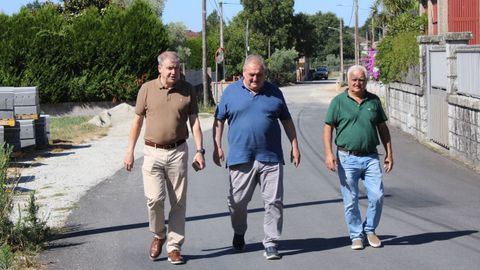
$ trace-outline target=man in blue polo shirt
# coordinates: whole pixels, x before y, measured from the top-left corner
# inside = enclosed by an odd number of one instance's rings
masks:
[[[384,146],[385,152],[384,168],[387,173],[393,169],[393,158],[390,134],[386,124],[387,118],[378,97],[366,91],[367,71],[363,66],[356,65],[349,68],[347,73],[348,83],[348,89],[334,98],[330,104],[326,116],[324,129],[325,163],[327,168],[334,171],[338,168],[345,213],[345,218],[352,243],[351,248],[355,250],[363,249],[363,240],[365,236],[370,246],[377,248],[381,246],[381,242],[375,232],[380,220],[383,203],[383,192],[382,171],[377,150],[379,143],[377,131]],[[368,201],[365,221],[362,221],[358,203],[358,183],[360,179],[364,179],[364,185],[367,193]],[[333,154],[332,145],[332,135],[334,128],[336,132],[337,157]]]
[[[278,119],[280,120],[291,143],[291,160],[296,167],[300,164],[300,155],[295,127],[281,91],[275,86],[265,80],[266,70],[263,58],[258,55],[251,55],[246,58],[243,68],[243,78],[229,86],[224,92],[215,113],[215,120],[213,126],[214,149],[213,154],[214,163],[220,166],[225,157],[222,147],[222,135],[226,119],[229,126],[228,136],[229,150],[226,164],[229,170],[230,188],[228,202],[234,234],[232,245],[235,251],[242,251],[245,247],[244,235],[247,229],[247,206],[253,195],[256,185],[260,185],[265,210],[264,223],[264,230],[265,236],[263,242],[265,249],[264,255],[268,260],[281,258],[277,248],[277,242],[281,234],[283,221],[283,168],[284,162],[281,141],[281,130]]]

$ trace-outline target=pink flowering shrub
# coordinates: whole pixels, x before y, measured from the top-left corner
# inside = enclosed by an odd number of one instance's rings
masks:
[[[379,75],[379,70],[376,66],[375,68],[375,56],[377,52],[375,49],[369,47],[367,56],[365,56],[362,60],[362,64],[364,65],[368,72],[370,77],[377,81],[378,81]]]

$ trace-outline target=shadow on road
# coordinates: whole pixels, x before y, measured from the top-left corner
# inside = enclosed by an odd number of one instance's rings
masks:
[[[392,236],[382,236],[379,238],[386,239],[390,240],[382,240],[382,242],[385,246],[388,245],[419,245],[433,242],[438,241],[444,241],[456,238],[473,234],[479,232],[475,230],[465,230],[463,231],[452,231],[442,232],[426,233],[414,235],[400,237]]]
[[[148,227],[148,222],[141,222],[143,223],[138,223],[122,225],[107,227],[85,230],[81,230],[81,225],[70,226],[66,228],[66,233],[54,235],[51,240],[55,240],[69,238],[92,235],[111,232],[127,230],[136,229],[146,227]],[[284,205],[284,209],[287,209],[301,207],[314,205],[318,205],[336,203],[341,203],[343,199],[339,198],[340,199],[335,199],[316,201],[291,204]],[[218,218],[227,217],[231,214],[228,212],[222,212],[220,213],[209,214],[187,217],[186,220],[188,222]],[[255,213],[264,211],[263,208],[248,209],[248,213]],[[363,200],[367,199],[367,196],[362,196],[358,199]],[[387,198],[390,195],[386,195]],[[166,222],[168,225],[168,220]]]

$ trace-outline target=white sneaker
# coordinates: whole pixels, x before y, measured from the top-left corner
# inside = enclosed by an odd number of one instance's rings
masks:
[[[352,240],[352,242],[351,249],[354,250],[362,250],[364,247],[362,239],[356,239]]]
[[[382,245],[381,241],[375,233],[369,233],[368,235],[367,233],[367,238],[368,242],[371,247],[376,248],[381,247]]]

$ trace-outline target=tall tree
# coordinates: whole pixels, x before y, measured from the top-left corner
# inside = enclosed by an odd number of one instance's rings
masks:
[[[291,35],[292,31],[294,15],[294,0],[285,0],[281,1],[275,0],[242,0],[240,1],[244,8],[244,23],[248,18],[249,26],[249,31],[254,34],[258,34],[264,37],[264,46],[267,53],[269,46],[271,50],[270,53],[273,53],[275,49],[285,48],[289,48],[293,47],[295,40]]]
[[[186,45],[186,40],[187,40],[186,36],[187,28],[184,23],[180,22],[172,22],[167,25],[167,29],[169,34],[170,45],[170,49],[175,50],[178,54],[183,63],[187,63],[191,54],[190,50]]]
[[[156,11],[157,15],[157,16],[161,17],[162,16],[165,4],[165,0],[143,0],[150,4],[151,7]],[[111,0],[111,3],[119,5],[120,7],[127,8],[131,6],[136,0]]]
[[[374,28],[382,28],[384,35],[388,29],[388,25],[392,23],[397,17],[403,14],[410,12],[415,12],[418,7],[418,0],[375,0],[371,8],[371,13],[370,17],[374,25]]]
[[[110,4],[110,0],[63,0],[64,4],[65,11],[70,14],[77,14],[81,12],[83,10],[89,7],[93,6],[100,10],[105,8]]]
[[[309,15],[303,13],[299,13],[294,16],[292,31],[291,36],[295,37],[295,48],[297,52],[299,52],[300,56],[305,56],[309,57],[313,55],[313,54],[317,45],[314,38],[312,34],[315,28],[315,26],[309,16]]]

